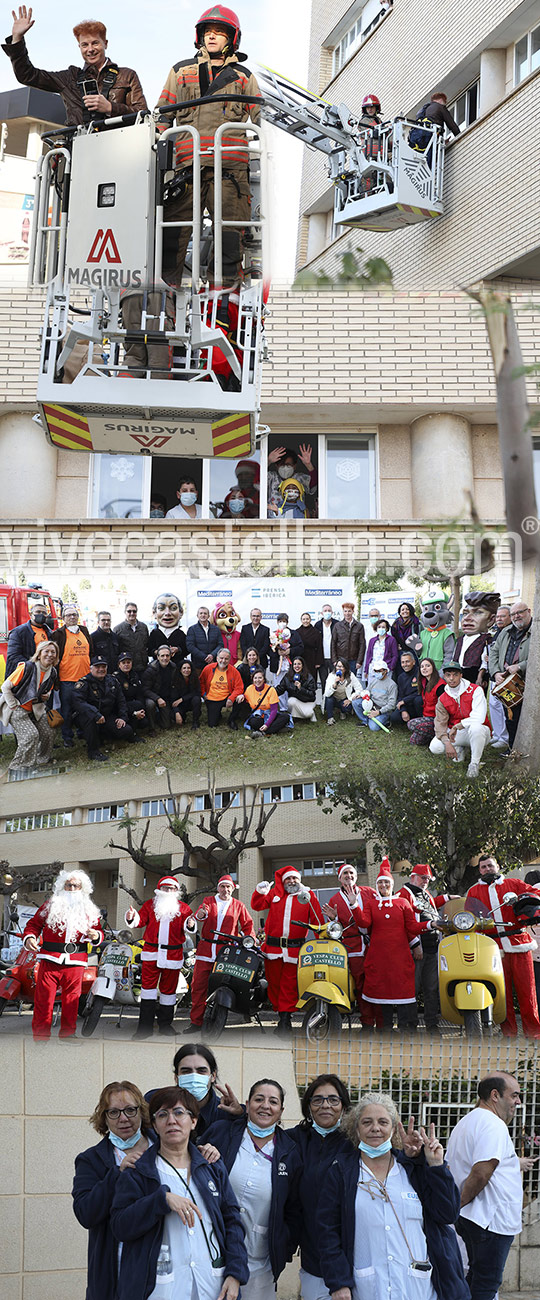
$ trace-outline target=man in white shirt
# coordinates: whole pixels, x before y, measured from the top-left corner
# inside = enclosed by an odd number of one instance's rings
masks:
[[[527,1157],[520,1161],[508,1131],[521,1100],[519,1084],[513,1076],[501,1072],[481,1079],[478,1084],[479,1101],[475,1109],[460,1120],[450,1135],[446,1159],[461,1194],[461,1212],[456,1227],[466,1246],[469,1263],[467,1281],[471,1291],[471,1300],[494,1300],[502,1280],[505,1264],[515,1235],[521,1231],[523,1194],[522,1183],[522,1170],[532,1167]]]

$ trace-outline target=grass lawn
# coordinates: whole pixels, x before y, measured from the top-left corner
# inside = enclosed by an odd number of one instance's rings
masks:
[[[331,780],[346,773],[367,772],[374,778],[392,773],[405,780],[419,773],[435,773],[445,764],[453,780],[461,776],[466,780],[467,761],[458,767],[444,759],[431,756],[428,749],[412,745],[406,728],[395,728],[390,735],[373,733],[350,720],[337,722],[332,728],[320,716],[316,725],[297,721],[294,729],[266,739],[251,740],[241,726],[237,732],[230,731],[226,725],[210,730],[203,722],[199,731],[192,731],[190,726],[148,737],[145,744],[103,746],[110,760],[106,765],[88,761],[85,744],[78,740],[72,750],[64,750],[60,735],[55,742],[54,761],[71,773],[92,772],[93,778],[101,776],[105,786],[111,773],[137,772],[155,775],[158,768],[192,775],[194,787],[206,783],[208,771],[215,772],[218,783],[256,782],[282,784],[300,780]],[[487,778],[504,770],[505,764],[498,753],[487,747],[480,775]],[[0,746],[0,764],[4,771],[15,750],[14,737],[5,735]]]

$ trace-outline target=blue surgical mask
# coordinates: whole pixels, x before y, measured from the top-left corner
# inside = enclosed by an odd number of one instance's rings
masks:
[[[179,1087],[185,1089],[199,1101],[204,1100],[208,1093],[210,1085],[210,1078],[206,1075],[200,1075],[196,1073],[177,1075],[177,1082]]]
[[[378,1146],[374,1147],[362,1141],[358,1145],[359,1150],[368,1157],[373,1158],[386,1154],[391,1151],[392,1143],[390,1138]]]
[[[195,504],[197,500],[197,494],[193,492],[185,492],[180,494],[180,502],[183,507],[189,507]]]
[[[271,1136],[274,1132],[276,1127],[275,1123],[272,1125],[264,1128],[257,1125],[248,1118],[247,1126],[251,1134],[256,1137],[263,1138]]]
[[[341,1122],[341,1117],[332,1127],[328,1128],[324,1128],[312,1119],[312,1126],[315,1131],[323,1138],[337,1130],[340,1126]]]
[[[135,1146],[141,1137],[141,1128],[140,1126],[136,1133],[130,1138],[123,1139],[109,1130],[108,1136],[113,1146],[120,1150],[128,1150]]]
[[[231,514],[239,514],[243,512],[245,507],[245,500],[234,499],[229,502],[229,509]]]

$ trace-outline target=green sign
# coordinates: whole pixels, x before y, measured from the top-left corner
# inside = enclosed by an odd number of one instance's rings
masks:
[[[344,955],[331,953],[326,954],[316,953],[311,954],[304,954],[301,958],[301,967],[307,967],[318,966],[323,965],[335,967],[344,968],[346,960]]]
[[[254,971],[232,963],[226,962],[218,962],[214,968],[216,973],[222,973],[249,982],[253,979]]]

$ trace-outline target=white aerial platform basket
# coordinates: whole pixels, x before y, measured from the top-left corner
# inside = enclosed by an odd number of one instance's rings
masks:
[[[222,288],[210,287],[201,274],[200,253],[203,224],[200,196],[200,140],[193,126],[173,127],[159,135],[161,141],[188,134],[193,141],[193,210],[190,221],[168,224],[163,215],[163,176],[158,158],[156,121],[151,117],[139,117],[133,124],[107,123],[105,129],[80,128],[52,146],[39,164],[36,188],[36,219],[30,255],[30,285],[47,285],[47,304],[42,339],[37,395],[43,425],[50,440],[58,447],[97,452],[142,452],[176,456],[244,455],[253,448],[259,411],[263,344],[262,218],[260,196],[264,166],[258,128],[250,123],[226,123],[216,131],[213,159],[204,158],[204,166],[214,165],[217,199],[213,223],[214,284],[221,285],[223,229],[234,226],[250,231],[244,259],[244,279]],[[227,163],[228,131],[246,133],[256,184],[251,221],[230,222],[221,210],[221,172]],[[190,283],[173,290],[160,278],[163,231],[169,224],[188,225],[193,232]],[[124,350],[126,343],[158,345],[167,364],[134,371]],[[126,329],[121,318],[122,297],[128,292],[141,316]]]
[[[417,124],[398,118],[393,123],[373,129],[366,129],[362,132],[360,157],[354,169],[337,179],[334,206],[334,223],[371,230],[390,231],[443,215],[444,140],[437,127],[421,129],[429,144],[419,151],[409,144],[410,130],[418,130]]]

